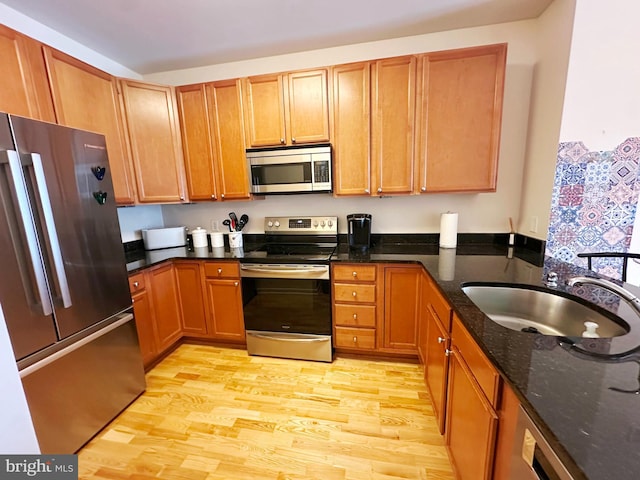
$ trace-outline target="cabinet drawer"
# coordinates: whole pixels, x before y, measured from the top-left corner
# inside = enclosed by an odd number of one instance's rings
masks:
[[[376,288],[375,284],[342,284],[334,283],[334,301],[337,302],[371,303],[375,303],[376,297]]]
[[[336,327],[334,343],[336,348],[351,348],[371,350],[375,349],[375,329],[363,328],[358,328]]]
[[[128,277],[130,292],[133,294],[145,290],[145,279],[144,274],[141,272],[132,275]]]
[[[336,304],[335,309],[334,321],[336,325],[360,327],[376,327],[376,306],[372,305],[358,305]]]
[[[349,265],[333,265],[333,280],[343,282],[349,281],[358,282],[375,282],[376,278],[377,269],[376,265],[347,264]]]
[[[454,313],[451,339],[451,343],[458,351],[472,372],[477,382],[493,407],[496,408],[499,388],[499,375],[491,363],[486,357],[456,315]]]
[[[431,280],[429,280],[431,286],[430,291],[429,303],[432,305],[433,310],[441,324],[447,332],[451,332],[451,308],[449,304],[438,290]]]
[[[204,266],[206,278],[238,278],[240,274],[239,271],[239,266],[237,262],[206,262]]]

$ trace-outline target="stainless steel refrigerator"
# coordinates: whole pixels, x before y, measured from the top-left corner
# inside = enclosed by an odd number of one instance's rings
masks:
[[[132,310],[125,262],[104,137],[97,134],[0,113],[0,297],[10,338],[42,453],[74,453],[140,394],[145,388],[144,374]]]

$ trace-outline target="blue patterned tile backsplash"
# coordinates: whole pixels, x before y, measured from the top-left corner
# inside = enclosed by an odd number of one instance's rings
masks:
[[[626,140],[612,151],[589,151],[582,142],[566,142],[559,145],[552,198],[550,222],[546,246],[546,255],[587,268],[586,259],[576,257],[579,252],[627,252],[630,246],[640,187],[638,179],[640,160],[640,137],[633,137]],[[621,277],[622,263],[617,259],[594,259],[593,268],[599,273],[617,279]]]

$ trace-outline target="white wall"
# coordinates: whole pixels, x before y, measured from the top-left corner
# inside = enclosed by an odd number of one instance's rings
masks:
[[[44,25],[7,6],[0,3],[0,23],[20,32],[35,39],[116,76],[139,79],[142,77],[137,73],[92,50]]]
[[[525,168],[522,189],[522,200],[517,231],[531,237],[546,240],[549,223],[551,200],[555,171],[569,56],[571,45],[571,37],[576,0],[555,0],[536,22],[536,40],[538,52],[538,60],[534,66],[533,83]]]
[[[150,206],[128,207],[122,207],[118,208],[118,215],[121,232],[122,241],[127,242],[142,239],[141,229],[162,227],[165,226],[163,221],[162,210],[159,205],[148,205]]]
[[[18,372],[1,305],[0,306],[0,377],[2,381],[2,387],[0,391],[0,453],[5,454],[39,454],[40,451],[23,388]]]
[[[440,213],[451,210],[459,212],[459,232],[508,232],[508,217],[518,218],[529,114],[529,105],[533,67],[536,62],[536,20],[531,20],[388,40],[214,66],[148,75],[144,79],[154,82],[176,85],[238,77],[255,74],[330,65],[363,60],[494,43],[508,42],[506,81],[497,193],[479,194],[447,194],[386,198],[334,198],[328,195],[269,196],[264,201],[212,203],[193,205],[162,206],[165,225],[172,226],[184,224],[190,227],[200,226],[210,228],[212,219],[223,220],[229,211],[246,212],[252,219],[246,231],[252,233],[263,232],[262,218],[269,215],[336,215],[343,218],[347,213],[364,212],[373,214],[373,231],[377,233],[438,233]],[[341,230],[346,228],[343,220]]]

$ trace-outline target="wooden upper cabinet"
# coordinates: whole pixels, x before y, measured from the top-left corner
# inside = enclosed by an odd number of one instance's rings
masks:
[[[331,137],[333,141],[334,181],[334,192],[336,196],[359,195],[371,195],[371,186],[370,115],[371,110],[370,93],[370,63],[365,62],[336,66],[331,69],[332,79],[331,95],[333,120]]]
[[[120,82],[122,91],[125,114],[131,145],[133,164],[137,182],[138,199],[139,203],[170,203],[186,201],[184,182],[184,167],[179,130],[179,122],[176,114],[177,108],[174,91],[171,87],[150,84],[122,78]]]
[[[182,142],[189,199],[194,200],[215,200],[217,195],[214,166],[212,131],[209,122],[209,115],[204,84],[176,87],[176,94],[181,128]]]
[[[243,117],[243,101],[241,80],[233,80],[213,82],[206,85],[207,108],[214,134],[214,151],[215,167],[218,189],[221,199],[225,200],[242,199],[250,198],[249,181],[249,171],[245,151],[245,135]]]
[[[48,72],[50,86],[55,107],[57,122],[67,126],[96,132],[105,135],[116,202],[120,204],[131,204],[135,202],[135,193],[133,172],[131,168],[129,148],[124,125],[122,119],[122,114],[116,78],[102,71],[47,46],[43,46],[44,55]]]
[[[246,102],[244,111],[247,136],[246,143],[247,147],[273,146],[329,142],[329,108],[327,84],[327,69],[314,70],[249,77],[244,80]]]
[[[55,122],[55,117],[52,100],[48,84],[46,69],[42,52],[42,44],[7,27],[0,25],[0,61],[3,70],[0,79],[0,111],[27,117],[51,122]]]
[[[406,56],[379,60],[372,64],[372,183],[375,193],[379,195],[411,193],[413,189],[414,173],[414,146],[416,82],[416,56]]]
[[[420,142],[418,160],[419,174],[415,189],[420,192],[452,192],[495,191],[496,187],[507,44],[498,44],[436,53],[424,55],[420,60]]]

